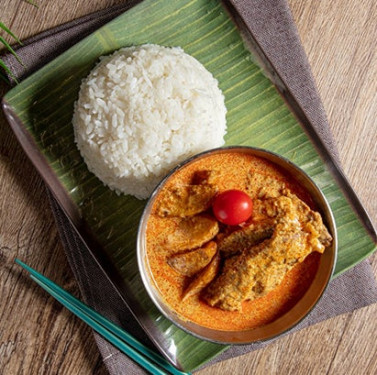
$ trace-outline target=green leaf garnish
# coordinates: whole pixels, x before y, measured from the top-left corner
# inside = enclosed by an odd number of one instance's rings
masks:
[[[39,9],[39,6],[31,0],[23,0],[26,2],[30,4]]]
[[[0,21],[0,29],[4,30],[7,33],[11,36],[21,45],[22,45],[22,43],[18,37],[5,25]]]

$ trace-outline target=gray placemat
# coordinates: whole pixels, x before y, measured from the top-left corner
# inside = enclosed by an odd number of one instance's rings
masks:
[[[230,0],[233,4],[282,78],[304,110],[307,116],[336,160],[339,160],[324,110],[312,77],[311,71],[286,0],[267,1],[259,0]],[[153,345],[133,317],[78,237],[57,203],[50,195],[52,208],[68,259],[78,283],[85,302],[116,323],[127,328],[127,330],[141,341],[152,347]],[[21,80],[57,56],[90,33],[126,10],[137,1],[132,1],[89,15],[40,34],[24,42],[24,46],[17,49],[19,55],[25,63],[27,69],[23,68],[11,55],[5,55],[3,59],[9,65],[15,76]],[[364,261],[331,282],[322,299],[309,316],[293,329],[290,333],[337,315],[355,310],[364,306],[377,302],[377,286],[370,264]],[[110,374],[143,374],[144,371],[100,336],[95,334],[97,344]],[[253,351],[267,345],[270,341],[249,345],[232,347],[205,365]]]

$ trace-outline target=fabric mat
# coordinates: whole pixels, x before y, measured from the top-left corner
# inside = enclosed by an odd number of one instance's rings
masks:
[[[290,90],[302,107],[336,161],[339,161],[338,155],[322,104],[317,91],[306,56],[286,0],[230,0],[252,32],[259,44],[275,67]],[[122,301],[78,237],[57,203],[49,193],[53,212],[66,254],[79,286],[84,301],[117,324],[125,327],[132,335],[153,348],[153,345]],[[2,57],[20,81],[99,27],[125,11],[137,1],[129,2],[94,13],[40,34],[25,41],[23,46],[18,48],[17,52],[28,68],[24,68],[9,54]],[[309,315],[297,326],[288,333],[290,333],[337,315],[355,310],[364,306],[377,302],[377,286],[370,264],[366,260],[332,281],[321,300]],[[96,333],[95,338],[110,375],[127,374],[144,374],[143,370]],[[260,348],[275,340],[271,340],[263,343],[232,347],[202,367],[204,367],[225,359],[238,356]]]

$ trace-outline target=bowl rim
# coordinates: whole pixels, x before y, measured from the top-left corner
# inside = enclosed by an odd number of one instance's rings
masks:
[[[242,345],[267,341],[284,335],[294,328],[303,320],[308,316],[322,298],[329,285],[335,270],[338,252],[338,243],[336,223],[333,213],[325,195],[319,187],[314,181],[304,170],[284,156],[266,149],[250,146],[234,145],[210,149],[196,154],[179,163],[167,173],[154,189],[145,206],[139,222],[137,234],[137,260],[139,272],[144,286],[154,305],[164,317],[179,328],[191,335],[200,339],[217,344],[234,345]],[[240,340],[236,341],[230,340],[222,340],[214,339],[190,330],[182,323],[191,324],[200,327],[207,331],[220,332],[229,335],[235,334],[239,335],[243,332],[249,332],[263,327],[278,321],[289,313],[305,296],[313,284],[319,271],[318,269],[316,275],[308,289],[301,298],[292,308],[272,322],[248,330],[224,331],[209,328],[183,319],[163,301],[159,302],[152,290],[152,277],[148,278],[147,273],[149,268],[145,265],[144,256],[142,253],[144,242],[148,216],[156,198],[167,182],[175,173],[195,161],[209,156],[213,154],[225,153],[227,152],[244,152],[262,154],[256,156],[265,159],[281,168],[292,175],[292,172],[283,166],[263,156],[264,155],[268,156],[274,159],[280,160],[282,164],[286,164],[291,169],[298,171],[315,189],[317,194],[322,201],[320,205],[315,201],[321,210],[326,209],[326,215],[327,225],[333,238],[332,245],[332,256],[331,267],[327,272],[327,280],[308,308],[301,315],[285,328],[274,334],[271,334],[256,340]],[[166,312],[161,304],[166,305],[167,309],[171,315]],[[297,181],[297,176],[293,176]],[[297,182],[302,184],[302,180]],[[312,196],[312,192],[308,193]]]

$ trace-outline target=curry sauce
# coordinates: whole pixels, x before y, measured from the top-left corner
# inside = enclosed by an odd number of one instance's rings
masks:
[[[209,328],[228,331],[250,329],[273,321],[293,307],[309,287],[318,269],[321,253],[332,241],[320,217],[309,194],[290,176],[273,163],[246,153],[229,151],[225,153],[211,155],[195,161],[174,173],[168,180],[155,199],[148,222],[146,234],[147,261],[155,287],[168,305],[182,318]],[[235,228],[217,222],[211,211],[210,202],[217,193],[234,188],[247,193],[254,201],[254,212],[249,221]],[[288,209],[277,209],[286,205],[295,209],[299,219],[305,220],[300,225],[305,228],[306,233],[295,232],[287,241],[281,234],[287,235],[287,229],[298,220],[285,221]],[[270,252],[276,252],[277,247],[282,254],[276,263]],[[262,273],[257,279],[253,272]],[[291,237],[295,242],[289,243]]]

